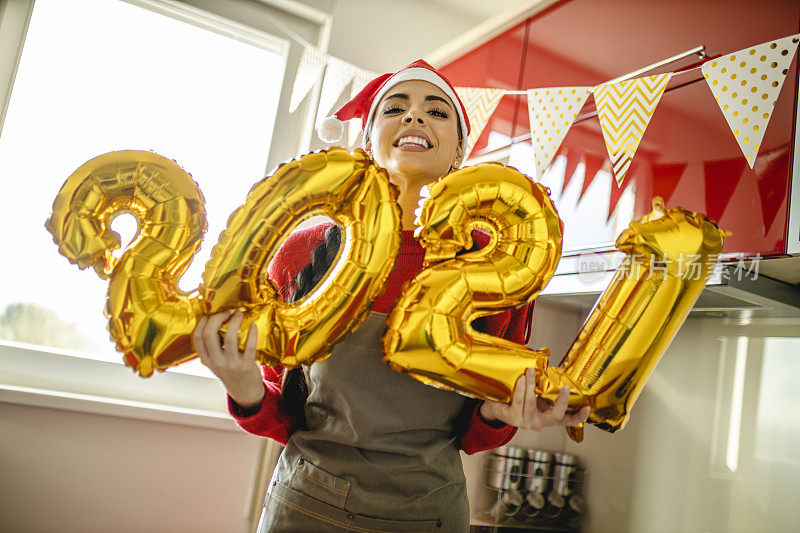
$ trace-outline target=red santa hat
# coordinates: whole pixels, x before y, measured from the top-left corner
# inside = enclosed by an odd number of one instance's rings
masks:
[[[368,139],[375,117],[375,109],[383,96],[394,86],[404,81],[417,80],[427,81],[442,90],[453,103],[456,109],[461,136],[461,146],[466,155],[467,141],[470,130],[470,126],[465,107],[451,84],[444,76],[428,63],[420,59],[412,63],[395,73],[388,73],[377,77],[367,83],[363,89],[348,102],[341,107],[332,115],[323,120],[318,129],[319,138],[326,142],[331,143],[340,141],[343,131],[343,121],[361,117],[364,139]]]

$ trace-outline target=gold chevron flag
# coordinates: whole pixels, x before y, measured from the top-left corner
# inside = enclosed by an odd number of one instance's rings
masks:
[[[369,70],[359,69],[354,76],[351,86],[350,99],[354,98],[366,85],[371,80],[380,74]],[[361,119],[357,119],[348,120],[348,146],[354,146],[361,131]]]
[[[458,96],[464,104],[471,127],[471,132],[469,135],[467,145],[467,152],[463,158],[465,161],[468,156],[496,108],[504,94],[504,89],[467,87],[456,87],[455,89]]]
[[[598,116],[616,180],[618,185],[621,185],[654,111],[673,73],[667,73],[600,85],[595,88],[594,92]]]
[[[304,50],[297,71],[290,101],[289,111],[293,113],[319,78],[328,60],[328,56],[318,48],[313,46],[307,46]]]
[[[593,87],[556,87],[554,88],[528,89],[527,96],[532,144],[534,151],[536,181],[541,180],[564,139],[577,115],[585,103]]]
[[[800,40],[799,34],[740,50],[704,63],[701,69],[708,85],[713,94],[751,169],[753,168],[763,138],[776,101]]]

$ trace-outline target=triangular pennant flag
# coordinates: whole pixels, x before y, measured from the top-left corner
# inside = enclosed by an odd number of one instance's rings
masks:
[[[564,180],[562,187],[562,192],[566,189],[575,171],[577,166],[583,158],[583,154],[570,147],[565,156],[567,161]]]
[[[672,196],[688,164],[689,163],[669,163],[665,164],[653,164],[652,168],[653,178],[653,197],[658,196],[663,198],[665,204],[669,204]]]
[[[351,81],[360,69],[349,63],[334,57],[329,56],[326,67],[320,97],[317,118],[317,122],[328,116],[334,106],[341,96],[345,88]]]
[[[741,149],[749,166],[753,168],[767,125],[772,114],[774,105],[800,41],[800,34],[798,34],[741,50],[704,63],[701,70]]]
[[[630,184],[632,180],[627,180],[621,186],[616,186],[611,182],[610,195],[610,199],[608,212],[607,217],[607,222],[610,220],[619,201],[623,194]],[[636,167],[634,163],[631,168],[632,170]],[[635,171],[633,174],[635,175]]]
[[[741,179],[746,163],[739,157],[729,159],[704,162],[704,176],[706,196],[705,207],[706,215],[713,221],[719,223],[732,196]]]
[[[586,153],[584,157],[584,162],[585,166],[583,183],[579,197],[579,201],[593,181],[596,175],[603,166],[605,158],[588,153]]]
[[[468,118],[470,122],[471,130],[467,142],[467,152],[462,159],[466,160],[504,94],[504,90],[492,88],[460,87],[456,87],[455,89],[458,96],[462,101],[466,110]]]
[[[313,46],[307,46],[304,50],[300,61],[294,83],[290,102],[289,111],[294,112],[305,97],[311,88],[317,82],[329,57],[318,48]]]
[[[756,176],[761,203],[762,217],[766,235],[780,210],[779,208],[787,193],[787,188],[784,181],[790,173],[791,149],[788,143],[780,147],[762,154],[759,158],[754,169]]]
[[[361,91],[368,82],[378,76],[378,73],[362,69],[358,69],[352,80],[350,95],[351,100],[357,93]],[[349,141],[348,146],[354,146],[360,133],[362,133],[361,124],[361,119],[353,119],[348,122],[348,137]]]
[[[541,180],[546,170],[555,156],[578,113],[585,103],[592,87],[556,87],[554,88],[532,89],[527,90],[527,96],[532,145],[534,150],[536,181]]]
[[[606,145],[612,165],[612,170],[618,184],[621,184],[633,158],[654,111],[673,73],[667,73],[600,85],[594,89],[597,111]]]

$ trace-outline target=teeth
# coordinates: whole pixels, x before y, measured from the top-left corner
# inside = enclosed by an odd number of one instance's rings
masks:
[[[431,146],[424,138],[412,136],[401,137],[397,144],[398,147],[403,146],[408,144],[412,144],[420,146],[424,148],[431,148]]]

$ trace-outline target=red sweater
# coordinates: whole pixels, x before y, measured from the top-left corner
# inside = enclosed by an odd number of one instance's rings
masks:
[[[261,366],[266,393],[259,407],[253,412],[246,412],[228,396],[228,410],[240,427],[253,434],[271,438],[285,445],[296,426],[296,421],[280,408],[278,403],[281,393],[282,366]],[[300,269],[310,262],[310,253],[324,240],[325,230],[330,226],[329,222],[293,232],[268,268],[269,277],[276,285],[284,298],[293,291],[293,279]],[[517,428],[509,425],[486,422],[480,415],[479,410],[483,402],[472,402],[469,417],[460,417],[467,424],[455,428],[461,449],[470,454],[504,445],[513,437]],[[373,310],[385,314],[390,312],[403,284],[414,277],[422,268],[424,249],[413,236],[412,231],[403,231],[401,247],[394,269],[387,281],[385,291],[374,303]],[[487,333],[521,344],[525,344],[533,304],[518,309],[487,317]],[[484,246],[489,242],[485,234],[475,233],[479,246]]]

